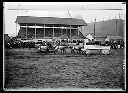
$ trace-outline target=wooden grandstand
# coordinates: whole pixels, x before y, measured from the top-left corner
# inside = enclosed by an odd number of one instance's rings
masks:
[[[49,17],[41,17],[25,16],[18,16],[15,22],[17,25],[18,26],[19,24],[19,31],[16,32],[18,32],[18,36],[17,37],[25,39],[45,39],[47,38],[52,39],[57,38],[63,35],[67,35],[70,39],[74,36],[83,36],[81,32],[82,32],[82,26],[87,26],[87,24],[83,19],[69,18],[65,18]],[[16,30],[18,30],[17,28]]]

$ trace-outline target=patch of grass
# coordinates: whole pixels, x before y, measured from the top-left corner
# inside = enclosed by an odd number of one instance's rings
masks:
[[[53,54],[46,54],[48,55],[40,54],[36,54],[34,49],[12,49],[14,50],[9,50],[4,53],[6,53],[5,60],[5,75],[6,73],[5,80],[5,88],[40,88],[38,87],[45,88],[61,88],[59,87],[68,88],[70,87],[75,88],[124,88],[124,71],[122,67],[123,65],[124,56],[122,50],[116,51],[116,53],[112,53],[109,55],[98,55],[94,54],[90,55],[83,55],[73,54],[75,55],[63,54],[59,55]]]

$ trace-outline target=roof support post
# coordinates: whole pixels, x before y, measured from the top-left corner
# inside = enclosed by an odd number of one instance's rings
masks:
[[[54,38],[54,24],[53,26],[53,40]]]
[[[61,27],[61,37],[62,35],[62,25]]]
[[[17,35],[17,22],[16,24],[16,37]]]
[[[81,27],[81,34],[82,32],[82,25]]]
[[[79,29],[78,31],[78,37],[79,35]]]
[[[79,28],[78,30],[78,37],[79,35]]]
[[[95,24],[96,20],[95,18],[94,27],[94,40],[95,38]]]
[[[43,27],[44,27],[44,40],[45,38],[45,23]]]
[[[115,40],[116,42],[116,38],[117,26],[117,20],[115,18]]]
[[[35,25],[35,40],[36,38],[36,23]]]
[[[70,26],[70,39],[71,37],[71,24]]]
[[[20,29],[21,29],[21,25],[19,23],[19,29],[18,27],[17,36]]]
[[[26,40],[27,38],[27,23],[26,25]]]
[[[67,34],[67,24],[66,26],[66,36]]]

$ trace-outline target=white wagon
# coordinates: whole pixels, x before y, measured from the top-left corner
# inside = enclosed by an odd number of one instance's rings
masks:
[[[105,53],[105,55],[110,53],[110,46],[106,46],[96,45],[84,45],[84,48],[82,49],[81,50],[87,54],[90,54],[90,51],[93,50],[98,50],[102,52],[104,55]]]

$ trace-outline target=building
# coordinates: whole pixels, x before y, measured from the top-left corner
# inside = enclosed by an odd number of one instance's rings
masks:
[[[103,42],[107,40],[106,37],[107,36],[96,36],[95,39],[95,41]]]
[[[80,36],[79,35],[81,31],[82,33],[82,26],[87,26],[87,24],[83,19],[69,18],[65,18],[49,17],[41,17],[25,16],[18,16],[15,22],[16,24],[16,30],[18,33],[17,37],[19,38],[26,39],[54,39],[59,37],[65,34],[69,37],[71,38],[76,35]]]
[[[120,36],[107,36],[107,39],[110,41],[124,41],[124,38]]]

